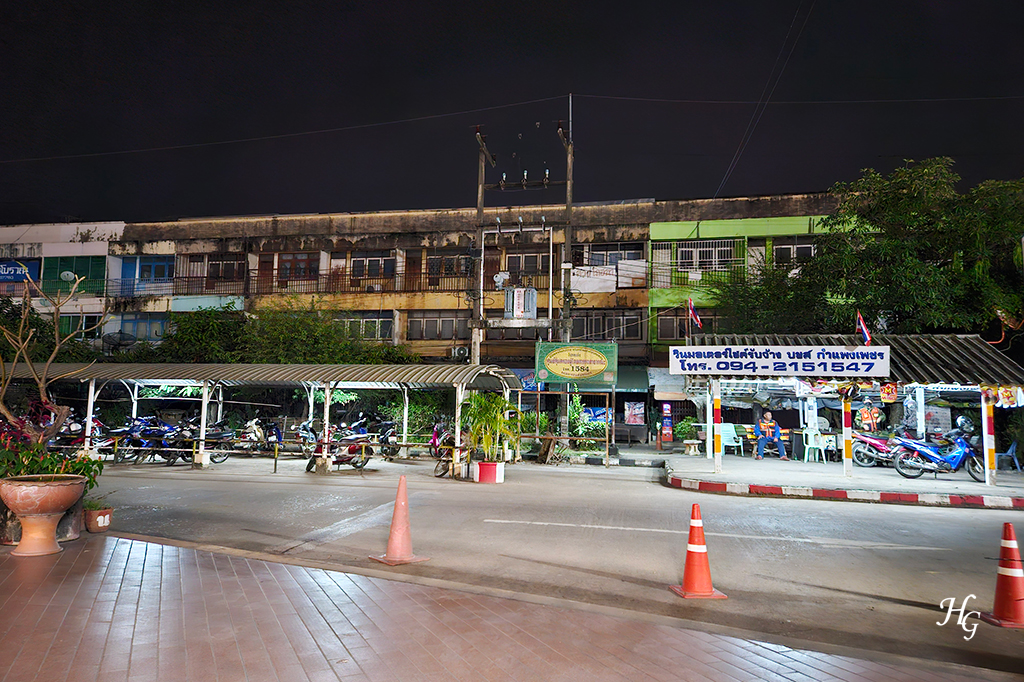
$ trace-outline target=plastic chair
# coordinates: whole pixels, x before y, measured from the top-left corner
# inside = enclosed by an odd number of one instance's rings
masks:
[[[804,453],[804,462],[811,461],[812,453],[815,461],[819,459],[824,463],[826,462],[824,437],[817,428],[805,428],[803,431]]]
[[[721,423],[720,429],[723,451],[728,447],[734,447],[738,449],[737,454],[743,457],[743,440],[736,434],[735,425],[728,423]]]
[[[1014,441],[1006,452],[1002,453],[996,453],[997,470],[1000,458],[1009,458],[1014,467],[1019,471],[1021,471],[1021,467],[1016,456],[1017,441]]]

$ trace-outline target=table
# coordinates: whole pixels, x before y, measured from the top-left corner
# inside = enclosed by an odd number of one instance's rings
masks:
[[[700,450],[701,440],[684,440],[683,442],[685,455],[700,456]]]

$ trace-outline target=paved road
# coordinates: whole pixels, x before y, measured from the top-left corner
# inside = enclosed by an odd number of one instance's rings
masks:
[[[381,568],[366,556],[384,552],[398,474],[408,474],[414,549],[432,561],[390,569],[396,576],[417,576],[606,605],[756,631],[764,634],[1016,671],[1024,670],[1024,631],[997,629],[981,623],[974,636],[953,624],[936,626],[946,615],[937,606],[944,598],[977,595],[970,608],[991,607],[1002,522],[1015,521],[1024,532],[1024,514],[1012,511],[920,508],[804,500],[775,500],[704,495],[664,487],[656,470],[510,466],[503,486],[484,486],[432,478],[433,462],[371,463],[363,473],[348,469],[324,479],[305,473],[302,460],[283,459],[275,476],[269,460],[234,459],[210,471],[155,466],[109,467],[100,486],[117,508],[114,530],[197,542],[332,564],[353,570]],[[730,596],[726,601],[682,601],[665,588],[681,579],[691,503],[701,503],[715,586]]]

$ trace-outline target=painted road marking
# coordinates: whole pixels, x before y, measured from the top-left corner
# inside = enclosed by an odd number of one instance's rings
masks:
[[[738,539],[795,542],[799,543],[818,544],[827,547],[842,547],[872,549],[887,549],[937,551],[949,551],[948,548],[931,547],[833,538],[800,538],[784,536],[767,536],[711,532],[705,531],[705,536],[711,536]],[[689,527],[681,530],[633,527],[626,527],[590,524],[577,524],[558,522],[523,521],[503,519],[483,519],[484,523],[562,527],[602,530],[609,530],[674,534],[689,534]]]

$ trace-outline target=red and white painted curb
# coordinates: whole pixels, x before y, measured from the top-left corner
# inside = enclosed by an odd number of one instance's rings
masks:
[[[869,490],[857,490],[765,485],[711,481],[679,477],[667,469],[668,484],[673,487],[701,492],[745,496],[784,497],[915,505],[1012,509],[1024,509],[1024,497],[1017,497],[990,495],[970,495],[892,492]]]

